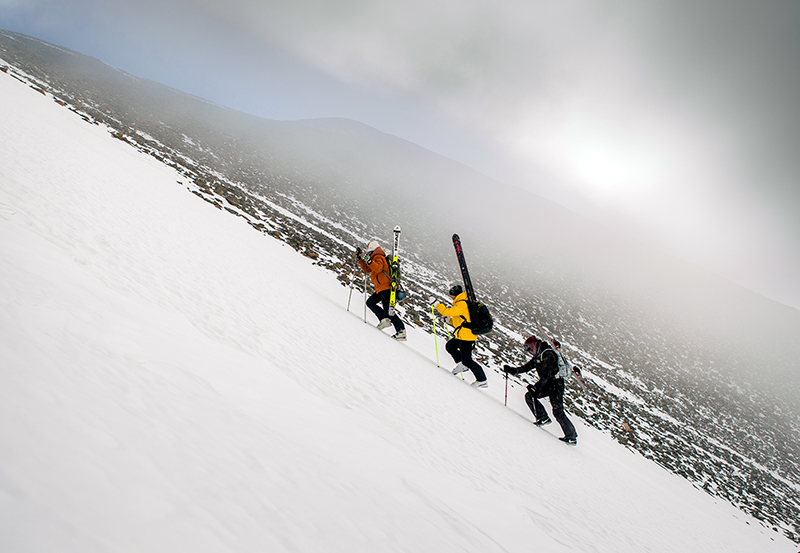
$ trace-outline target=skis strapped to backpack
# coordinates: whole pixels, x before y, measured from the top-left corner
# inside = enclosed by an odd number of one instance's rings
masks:
[[[477,335],[485,334],[491,331],[493,326],[493,320],[488,308],[485,304],[477,301],[468,271],[459,235],[455,233],[452,238],[463,280],[467,297],[467,305],[470,317],[470,322],[466,323],[461,326],[470,330]]]
[[[395,316],[395,305],[398,300],[399,268],[398,252],[399,248],[399,237],[401,230],[399,226],[396,226],[393,231],[394,235],[392,258],[389,265],[390,271],[391,286],[390,291],[390,297],[388,313],[389,316]]]

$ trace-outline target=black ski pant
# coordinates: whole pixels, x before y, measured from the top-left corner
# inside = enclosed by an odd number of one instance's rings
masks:
[[[537,421],[547,419],[548,416],[543,405],[539,400],[540,398],[549,397],[554,417],[561,427],[566,438],[577,438],[577,434],[574,426],[566,415],[563,404],[565,388],[564,381],[561,377],[552,380],[541,390],[529,388],[525,396],[525,400],[535,417]]]
[[[383,320],[383,319],[388,317],[397,333],[405,328],[404,324],[395,312],[395,315],[389,316],[388,314],[391,290],[385,290],[384,291],[372,294],[367,300],[366,305],[375,314],[379,321]]]
[[[486,381],[486,376],[481,366],[472,357],[472,352],[475,342],[462,340],[453,338],[446,343],[446,350],[452,357],[456,363],[461,363],[471,370],[477,381]]]

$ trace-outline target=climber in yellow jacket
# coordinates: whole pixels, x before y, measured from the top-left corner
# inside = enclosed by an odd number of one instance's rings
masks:
[[[471,322],[467,302],[467,295],[460,284],[453,284],[448,292],[453,302],[453,306],[449,308],[432,297],[428,298],[440,314],[450,319],[450,324],[455,328],[454,337],[446,343],[446,350],[457,364],[451,372],[455,375],[470,370],[477,380],[471,385],[483,388],[488,386],[487,379],[483,369],[472,357],[472,353],[477,336],[463,324]]]

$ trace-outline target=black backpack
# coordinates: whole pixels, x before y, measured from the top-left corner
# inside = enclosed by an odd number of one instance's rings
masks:
[[[491,332],[493,327],[493,319],[487,306],[480,301],[472,302],[468,300],[461,300],[466,302],[471,322],[464,322],[461,326],[470,330],[476,335],[482,335]]]

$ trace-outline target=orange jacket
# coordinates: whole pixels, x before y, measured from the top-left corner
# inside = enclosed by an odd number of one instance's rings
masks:
[[[445,307],[441,302],[436,305],[437,311],[446,317],[450,317],[452,326],[456,327],[455,336],[458,340],[468,341],[473,341],[477,340],[477,336],[469,329],[461,326],[464,322],[471,322],[467,304],[467,292],[463,292],[453,299],[453,306],[450,308]]]
[[[375,289],[375,294],[391,288],[390,269],[383,249],[379,247],[375,249],[370,257],[370,262],[368,265],[364,260],[360,259],[358,261],[364,273],[369,274]]]

